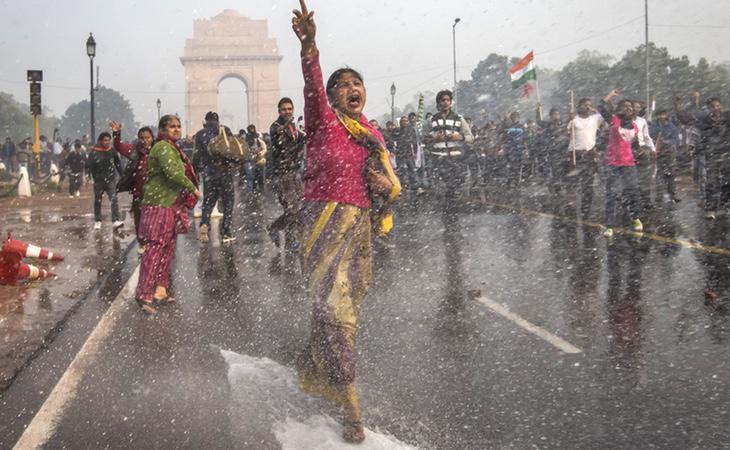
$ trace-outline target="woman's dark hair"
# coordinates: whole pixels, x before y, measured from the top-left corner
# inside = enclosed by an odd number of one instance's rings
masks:
[[[278,110],[279,109],[281,108],[283,104],[291,104],[293,107],[293,102],[290,98],[286,97],[284,97],[280,99],[277,105]]]
[[[361,74],[357,71],[353,69],[345,67],[346,68],[341,68],[332,73],[328,79],[326,85],[326,92],[328,99],[329,103],[332,104],[334,100],[334,88],[336,87],[337,83],[342,76],[347,73],[351,74],[361,82],[364,83],[364,80]]]
[[[98,139],[97,141],[101,141],[102,139],[107,138],[111,139],[112,138],[110,133],[107,132],[103,132],[99,134]]]
[[[180,122],[180,120],[178,116],[173,114],[169,114],[162,116],[159,121],[158,128],[158,130],[161,132],[165,130],[168,124],[174,120]]]
[[[439,103],[442,97],[447,96],[451,99],[453,99],[453,94],[451,90],[446,89],[438,92],[436,96],[436,102]]]
[[[145,132],[147,132],[152,136],[154,137],[154,133],[150,127],[146,126],[139,129],[137,135],[138,138],[142,136],[140,135]]]
[[[718,97],[711,97],[706,100],[706,105],[709,106],[713,103],[716,102],[722,104],[721,99]]]

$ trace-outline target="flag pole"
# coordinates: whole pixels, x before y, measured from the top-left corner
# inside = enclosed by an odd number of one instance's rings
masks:
[[[543,111],[542,107],[540,90],[539,85],[539,81],[537,77],[536,68],[535,71],[535,83],[537,99],[538,107],[538,116],[540,121],[544,120],[543,119]]]

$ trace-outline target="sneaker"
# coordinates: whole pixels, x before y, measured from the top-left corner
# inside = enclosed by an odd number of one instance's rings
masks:
[[[118,221],[113,222],[113,228],[115,229],[123,227],[124,223],[123,221],[117,220]]]
[[[80,197],[80,191],[77,190],[74,195],[77,197]]]
[[[208,227],[209,226],[204,224],[200,226],[199,236],[199,240],[202,242],[209,242]]]
[[[632,223],[632,227],[633,231],[639,232],[643,232],[643,225],[639,218],[635,219],[634,219]]]
[[[222,242],[225,244],[231,243],[232,242],[236,240],[236,237],[228,235],[222,238]]]
[[[193,218],[201,218],[202,216],[202,211],[196,210],[194,210]]]
[[[211,218],[219,218],[223,217],[223,213],[219,212],[217,208],[213,210],[211,214]]]
[[[139,246],[137,250],[137,253],[140,255],[144,254],[145,250],[145,247],[143,246]]]
[[[73,195],[69,195],[69,198],[74,198],[74,196]]]
[[[100,221],[96,221],[98,222],[95,222],[93,229],[96,230],[100,230],[101,228],[102,223]]]
[[[711,220],[715,220],[716,218],[716,212],[714,211],[707,211],[705,217],[706,219]]]
[[[603,236],[606,238],[612,238],[614,234],[614,230],[611,228],[606,228],[603,232]]]

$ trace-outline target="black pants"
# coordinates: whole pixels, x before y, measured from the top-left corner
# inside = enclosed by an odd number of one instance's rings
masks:
[[[235,198],[234,187],[234,174],[230,172],[213,177],[204,176],[204,198],[202,208],[202,212],[201,225],[206,225],[210,228],[210,219],[212,211],[220,198],[223,205],[223,218],[221,226],[221,231],[224,237],[231,236],[232,220],[233,210]]]
[[[119,219],[119,210],[116,192],[116,184],[114,180],[107,182],[94,182],[94,211],[95,221],[99,222],[102,220],[101,211],[101,207],[103,195],[106,193],[111,205],[112,221],[117,222]]]
[[[616,210],[620,203],[626,205],[631,219],[638,218],[637,202],[638,198],[637,179],[637,171],[635,166],[605,166],[606,184],[605,219],[607,227],[613,227],[617,226],[617,215]]]
[[[597,172],[597,154],[595,149],[590,150],[580,151],[576,151],[576,163],[574,166],[572,152],[568,153],[564,169],[566,190],[567,189],[566,195],[569,199],[568,204],[577,216],[577,204],[580,199],[580,218],[588,218],[590,214],[593,201],[594,191],[594,179]]]
[[[522,169],[523,161],[523,153],[520,151],[505,151],[507,166],[507,184],[512,187],[519,186],[523,177]]]
[[[74,195],[76,191],[80,190],[82,182],[83,173],[75,173],[71,172],[68,174],[69,182],[69,195]]]

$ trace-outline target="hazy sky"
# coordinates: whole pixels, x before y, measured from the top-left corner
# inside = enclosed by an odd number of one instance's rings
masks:
[[[559,68],[586,47],[619,57],[627,50],[644,42],[643,0],[478,0],[362,0],[358,2],[311,0],[307,3],[315,12],[324,73],[345,64],[363,71],[368,91],[366,113],[372,117],[388,111],[389,87],[393,81],[397,87],[396,105],[405,105],[421,90],[433,91],[453,85],[451,26],[455,17],[463,19],[457,27],[458,78],[468,78],[477,62],[493,52],[519,57],[534,48],[537,66]],[[88,98],[89,64],[84,45],[90,31],[97,40],[97,64],[101,66],[101,84],[120,91],[131,103],[138,121],[145,124],[156,121],[156,99],[161,97],[164,112],[184,113],[184,70],[179,61],[186,39],[192,36],[193,19],[211,17],[230,7],[255,19],[268,19],[270,36],[277,38],[283,60],[280,67],[281,93],[294,98],[297,110],[301,112],[302,80],[298,57],[298,43],[291,29],[291,10],[299,1],[267,0],[174,0],[127,0],[112,2],[93,0],[0,0],[0,51],[3,63],[0,67],[0,91],[12,93],[18,100],[28,103],[28,88],[25,78],[26,68],[44,70],[43,102],[59,117],[71,103]],[[694,61],[702,55],[716,62],[730,61],[730,0],[650,0],[650,38],[676,55],[687,54]]]

